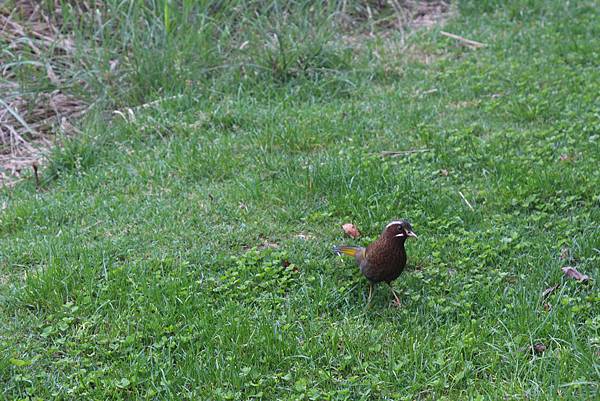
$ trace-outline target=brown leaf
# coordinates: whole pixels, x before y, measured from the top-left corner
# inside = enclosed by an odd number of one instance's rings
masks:
[[[342,225],[342,228],[346,234],[353,238],[357,238],[361,235],[359,231],[355,225],[351,223],[347,223]]]
[[[446,177],[450,174],[449,173],[447,169],[441,169],[440,171],[439,169],[439,174],[445,177]]]
[[[532,346],[532,350],[534,353],[539,355],[546,351],[547,347],[542,343],[537,343]]]
[[[590,278],[589,276],[582,273],[581,273],[573,267],[567,266],[566,266],[562,268],[562,270],[567,277],[572,278],[580,282],[585,282],[589,280]]]
[[[532,345],[523,347],[519,349],[519,351],[536,355],[540,355],[546,351],[547,349],[546,345],[540,342],[539,342]]]
[[[553,286],[545,289],[542,293],[542,298],[543,300],[554,292],[560,285],[561,284],[557,284]]]

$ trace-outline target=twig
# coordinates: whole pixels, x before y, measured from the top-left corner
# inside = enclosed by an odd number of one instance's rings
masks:
[[[553,286],[546,289],[542,292],[542,301],[543,301],[550,295],[558,288],[559,288],[560,284],[557,284]]]
[[[36,185],[36,189],[39,190],[40,188],[40,182],[38,172],[38,167],[37,163],[33,163],[32,166],[34,173],[35,181]]]
[[[167,97],[160,98],[150,102],[135,107],[133,108],[137,110],[140,109],[144,109],[161,103],[164,101],[179,99],[183,97],[182,93],[177,95],[175,95]]]
[[[85,227],[81,230],[81,233],[85,233],[91,229],[92,228],[96,226],[101,223],[105,223],[103,222],[105,221],[99,220],[94,223]]]
[[[461,191],[458,191],[459,194],[463,200],[472,211],[474,211],[474,209],[473,207],[463,194]]]
[[[17,111],[16,111],[9,105],[1,99],[0,100],[0,105],[4,106],[8,111],[30,134],[34,135],[36,134],[29,126],[19,114]]]
[[[380,155],[384,157],[389,156],[389,157],[393,157],[404,156],[416,153],[422,153],[431,151],[431,149],[427,148],[423,148],[419,149],[412,149],[401,151],[384,151],[380,152]]]
[[[419,94],[424,95],[425,95],[433,93],[435,93],[439,90],[436,88],[432,88],[434,89],[431,89],[424,91]]]
[[[127,121],[135,121],[136,119],[135,115],[134,110],[137,111],[141,109],[145,109],[159,104],[165,101],[179,99],[183,97],[182,93],[177,95],[171,96],[157,99],[153,101],[136,106],[132,108],[127,108],[126,110],[129,117],[128,119],[123,112],[119,110],[114,110],[113,113],[120,116]]]
[[[487,46],[486,44],[472,40],[463,37],[458,35],[443,31],[439,32],[443,35],[448,37],[459,41],[470,47],[475,48],[479,48]]]
[[[16,143],[19,142],[30,152],[34,154],[35,150],[12,126],[4,123],[1,123],[1,125],[7,128],[10,132],[12,136],[11,137],[14,141],[13,146],[16,150],[17,146]]]

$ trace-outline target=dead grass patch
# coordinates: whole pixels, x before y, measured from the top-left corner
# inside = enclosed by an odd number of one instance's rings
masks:
[[[354,31],[365,26],[372,32],[378,31],[378,33],[396,30],[405,30],[419,28],[426,28],[442,24],[456,11],[449,0],[377,0],[373,1],[343,2],[337,15],[339,23]]]
[[[61,33],[51,20],[43,11],[39,2],[30,0],[13,1],[10,9],[8,3],[0,6],[0,40],[3,50],[0,56],[0,186],[14,184],[24,169],[30,168],[33,164],[42,162],[45,154],[56,142],[57,134],[70,135],[77,131],[72,122],[76,118],[82,115],[87,106],[85,101],[72,94],[69,90],[73,84],[69,65],[75,58],[75,48],[73,39]],[[60,13],[60,7],[56,7],[57,12]]]
[[[343,40],[349,46],[359,49],[374,39],[378,39],[379,43],[374,51],[374,56],[385,62],[385,70],[397,70],[400,64],[407,62],[415,62],[428,65],[440,58],[441,54],[436,54],[414,45],[407,39],[418,31],[424,29],[429,29],[436,26],[443,26],[446,21],[457,13],[456,6],[449,1],[434,0],[426,1],[387,1],[365,2],[358,12],[358,16],[354,15],[354,20],[349,17],[341,20],[353,21],[359,21],[369,29],[363,30],[354,30],[358,33],[344,35]]]
[[[451,17],[456,13],[456,9],[452,6],[450,1],[442,1],[435,0],[431,1],[424,1],[416,2],[417,4],[412,6],[412,17],[410,23],[411,27],[416,28],[430,28],[436,26],[442,25]]]
[[[88,102],[78,94],[85,93],[86,84],[76,72],[90,70],[76,53],[82,50],[76,48],[74,38],[60,29],[62,24],[61,4],[69,4],[84,16],[94,15],[87,2],[64,2],[60,0],[41,1],[33,0],[10,0],[0,5],[0,83],[0,186],[13,184],[24,170],[30,170],[32,165],[41,163],[48,150],[57,144],[57,138],[78,132],[73,123],[88,109]],[[439,0],[379,0],[357,1],[341,1],[336,15],[341,31],[346,33],[342,39],[350,46],[360,50],[372,37],[383,38],[374,55],[382,60],[384,69],[394,73],[407,61],[429,64],[440,56],[416,47],[406,39],[418,29],[441,25],[455,13],[454,2]],[[53,1],[52,16],[46,14],[42,5],[47,6]]]

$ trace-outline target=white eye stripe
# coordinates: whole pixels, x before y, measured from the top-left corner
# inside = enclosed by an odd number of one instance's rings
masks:
[[[390,227],[391,226],[396,225],[400,225],[404,223],[401,221],[393,221],[391,222],[385,227],[386,229]]]

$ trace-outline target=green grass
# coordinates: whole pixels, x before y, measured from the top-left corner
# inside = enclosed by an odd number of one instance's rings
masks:
[[[488,44],[484,49],[468,50],[433,30],[411,35],[409,52],[390,47],[396,38],[377,40],[359,36],[362,46],[349,48],[328,24],[335,9],[297,6],[285,24],[276,25],[284,12],[275,1],[260,17],[230,5],[183,24],[195,13],[184,8],[165,11],[160,1],[151,9],[114,10],[104,39],[89,43],[97,27],[87,20],[76,23],[81,42],[96,47],[81,56],[107,60],[121,56],[118,77],[94,84],[103,74],[88,73],[99,103],[85,121],[84,134],[53,152],[39,191],[31,179],[0,193],[0,271],[0,393],[4,399],[180,399],[456,400],[549,399],[590,400],[600,397],[600,173],[600,33],[596,1],[461,1],[458,13],[443,29]],[[336,244],[368,244],[394,218],[409,218],[420,240],[408,242],[409,268],[393,285],[402,294],[403,308],[389,308],[390,294],[383,286],[377,289],[371,307],[365,307],[367,284],[350,260],[336,257],[330,250]],[[593,277],[587,285],[563,277],[561,266],[571,265]],[[358,241],[345,237],[339,225],[352,221],[364,232]],[[429,151],[393,158],[379,156],[381,151],[425,148]],[[264,45],[273,32],[280,32],[279,48]],[[540,356],[527,351],[535,342],[547,345]],[[556,283],[561,286],[544,301],[540,292]],[[433,61],[425,65],[417,55],[429,54]],[[134,107],[157,99],[166,99],[145,107]],[[126,118],[109,112],[119,107]],[[240,21],[253,23],[241,32]]]

